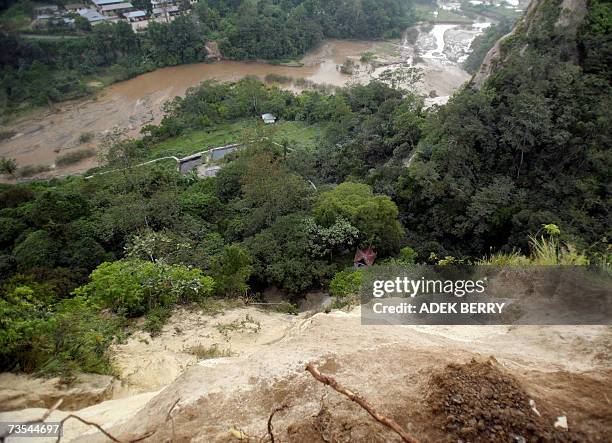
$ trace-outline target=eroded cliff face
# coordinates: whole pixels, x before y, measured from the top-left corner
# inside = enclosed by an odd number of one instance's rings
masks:
[[[220,341],[220,349],[231,349],[233,355],[194,362],[166,386],[154,386],[152,391],[107,401],[78,411],[76,415],[100,425],[121,441],[171,442],[236,442],[241,434],[245,441],[269,441],[267,427],[271,412],[278,408],[286,407],[274,415],[272,426],[278,442],[397,442],[395,434],[377,423],[359,406],[316,381],[304,369],[307,362],[314,362],[320,371],[367,398],[380,412],[394,419],[423,442],[444,441],[447,435],[465,432],[470,441],[479,441],[475,432],[486,433],[496,424],[509,433],[517,428],[529,442],[525,423],[489,422],[484,418],[482,430],[468,429],[478,409],[491,412],[490,418],[516,417],[530,419],[536,431],[551,434],[562,432],[554,428],[557,416],[565,415],[576,441],[603,441],[612,431],[612,423],[608,420],[609,402],[601,393],[612,380],[612,328],[604,326],[516,326],[361,326],[360,309],[294,316],[258,310],[250,307],[229,311],[218,317],[192,313],[186,320],[181,312],[171,320],[160,336],[146,343],[137,336],[124,345],[124,358],[131,354],[136,378],[147,379],[147,373],[158,373],[157,360],[165,364],[168,356],[199,342],[208,347],[209,340]],[[470,400],[476,400],[490,375],[533,400],[542,416],[532,412],[525,401],[516,407],[514,399],[501,395],[472,408]],[[110,441],[93,427],[72,420],[67,422],[62,441],[92,443]],[[451,402],[451,411],[438,412],[431,400],[447,394],[432,376],[448,373],[450,364],[450,380],[459,379],[460,383],[452,386],[452,397],[461,396],[462,403]],[[46,410],[37,408],[0,413],[0,421],[30,420],[40,417]],[[221,328],[228,337],[217,336],[218,325],[246,318],[247,313],[262,329]],[[62,420],[69,412],[63,409],[52,412],[50,421]],[[471,370],[490,367],[482,380]],[[508,410],[522,410],[518,415],[493,410]],[[500,433],[498,441],[513,441]],[[465,379],[456,376],[457,371],[465,373]]]
[[[587,12],[587,0],[532,0],[524,15],[519,19],[510,33],[500,39],[487,53],[479,70],[471,80],[471,85],[478,89],[482,88],[492,73],[506,62],[513,56],[523,57],[530,47],[529,39],[539,30],[552,26],[554,27],[554,32],[570,49],[570,57],[574,62],[578,63],[578,53],[577,34]]]

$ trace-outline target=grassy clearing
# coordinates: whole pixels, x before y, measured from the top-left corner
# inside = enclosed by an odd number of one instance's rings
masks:
[[[180,157],[186,156],[212,148],[229,144],[239,141],[243,130],[256,123],[256,119],[246,119],[231,123],[218,125],[210,129],[189,131],[178,137],[166,140],[152,147],[149,154],[150,159],[173,155]],[[321,129],[315,125],[309,125],[303,122],[279,122],[276,126],[275,140],[287,140],[293,144],[298,143],[302,145],[314,143]]]

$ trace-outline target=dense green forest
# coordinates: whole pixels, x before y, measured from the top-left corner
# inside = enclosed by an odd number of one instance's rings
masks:
[[[560,0],[544,0],[530,26],[503,44],[501,61],[480,90],[468,84],[442,108],[424,109],[422,99],[409,91],[395,89],[381,81],[338,89],[333,95],[309,90],[298,95],[246,78],[234,84],[206,82],[171,102],[161,125],[145,127],[143,140],[110,138],[106,149],[109,167],[123,167],[122,171],[86,179],[80,177],[0,187],[0,368],[66,374],[76,370],[109,373],[108,343],[121,337],[134,317],[146,316],[145,328],[155,334],[175,304],[203,304],[212,297],[257,296],[265,287],[276,286],[291,298],[311,289],[328,288],[337,295],[358,284],[358,274],[349,271],[356,248],[373,246],[380,262],[425,263],[490,262],[501,264],[529,264],[530,248],[549,235],[552,254],[545,264],[610,264],[610,227],[612,155],[609,110],[611,106],[612,8],[609,2],[593,1],[576,35],[567,27],[557,26]],[[225,165],[216,178],[199,179],[193,175],[181,176],[171,166],[135,167],[157,144],[191,130],[211,128],[220,123],[252,117],[253,124],[242,136],[246,148],[224,159]],[[274,127],[257,124],[262,110],[274,112],[283,120],[297,120],[321,126],[321,135],[315,144],[274,142]]]
[[[39,39],[33,40],[22,37],[8,26],[0,26],[0,113],[5,114],[17,108],[32,105],[42,105],[82,96],[88,92],[88,78],[99,74],[113,81],[122,80],[159,67],[204,61],[206,57],[205,41],[216,40],[224,56],[230,58],[280,60],[299,57],[326,37],[347,38],[367,38],[398,37],[404,29],[416,20],[409,2],[401,0],[338,0],[334,1],[312,0],[291,1],[283,0],[238,1],[220,0],[201,0],[193,6],[193,10],[166,24],[154,22],[142,33],[135,34],[126,22],[102,24],[92,27],[84,26],[78,31],[66,30],[72,38]],[[13,7],[21,6],[31,13],[35,4],[28,2],[16,2]]]
[[[513,24],[510,20],[502,19],[500,22],[492,24],[482,35],[477,36],[471,44],[470,53],[467,59],[463,64],[464,69],[468,72],[472,74],[476,73],[488,52],[495,44],[498,40],[506,35],[512,30]]]

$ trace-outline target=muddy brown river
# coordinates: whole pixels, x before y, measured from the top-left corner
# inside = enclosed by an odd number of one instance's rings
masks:
[[[76,101],[61,103],[54,110],[39,111],[10,123],[4,130],[15,132],[15,136],[0,143],[0,156],[15,158],[19,165],[50,165],[52,170],[39,176],[61,176],[83,172],[96,165],[97,159],[93,157],[76,164],[60,168],[54,168],[58,156],[81,148],[96,148],[103,134],[116,127],[125,129],[130,136],[138,136],[141,126],[161,121],[163,103],[177,95],[184,95],[187,89],[205,80],[234,81],[251,74],[262,79],[269,74],[277,74],[291,77],[295,79],[303,78],[315,83],[342,86],[351,81],[367,82],[372,76],[363,69],[360,75],[352,76],[342,74],[337,67],[349,58],[358,61],[361,54],[370,50],[391,63],[403,60],[404,48],[401,42],[378,42],[329,40],[303,58],[301,67],[292,67],[253,62],[220,61],[213,63],[203,63],[164,68],[107,87],[95,97]],[[423,67],[425,71],[424,92],[435,89],[441,97],[450,95],[468,79],[468,75],[455,64],[426,59]],[[79,138],[84,132],[96,135],[92,141],[84,144],[79,142]],[[297,90],[293,84],[290,89]]]

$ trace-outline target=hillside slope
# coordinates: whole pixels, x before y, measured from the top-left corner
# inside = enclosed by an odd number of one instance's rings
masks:
[[[202,361],[187,370],[162,391],[110,401],[79,411],[79,415],[102,425],[123,442],[149,435],[148,442],[175,441],[228,442],[237,440],[229,429],[235,428],[254,438],[266,436],[268,417],[275,408],[287,405],[287,409],[275,415],[273,426],[277,440],[297,442],[348,442],[397,441],[397,437],[371,419],[358,406],[315,381],[303,368],[313,360],[323,373],[335,377],[340,383],[364,396],[383,413],[395,419],[423,442],[443,441],[445,433],[458,436],[463,427],[453,428],[478,416],[479,411],[456,413],[456,423],[441,423],[450,414],[437,411],[436,395],[444,395],[449,375],[463,374],[464,382],[450,387],[456,395],[473,400],[471,392],[492,377],[515,396],[524,397],[523,403],[516,403],[500,391],[499,406],[492,407],[483,397],[481,407],[491,414],[473,436],[495,432],[494,424],[523,436],[556,436],[558,440],[599,441],[612,432],[608,400],[601,394],[612,381],[612,330],[608,327],[497,327],[361,326],[358,308],[348,313],[339,311],[294,317],[281,338],[269,343],[260,343],[256,332],[233,333],[231,339],[254,344],[242,350],[239,356]],[[69,422],[64,441],[106,442],[104,437],[76,422]],[[0,414],[0,418],[27,419],[39,417],[43,410],[32,409],[16,413]],[[558,416],[567,416],[570,428],[568,434],[555,429],[553,424]],[[520,410],[525,412],[527,422],[506,417]],[[287,323],[290,316],[270,313],[271,320]],[[529,409],[527,399],[533,399],[541,417]],[[61,419],[67,413],[56,411],[50,419]],[[142,344],[140,361],[149,347]],[[168,338],[173,334],[175,323],[168,328]]]
[[[413,242],[424,244],[423,254],[434,251],[440,256],[469,254],[480,255],[491,249],[518,247],[526,252],[528,235],[538,232],[544,223],[555,223],[578,248],[605,251],[610,232],[609,224],[611,204],[609,184],[612,165],[610,110],[612,103],[610,68],[612,64],[612,8],[609,2],[589,1],[536,0],[509,35],[500,40],[470,84],[437,113],[427,137],[419,145],[419,157],[403,175],[398,192],[399,210],[407,214],[405,222]]]

